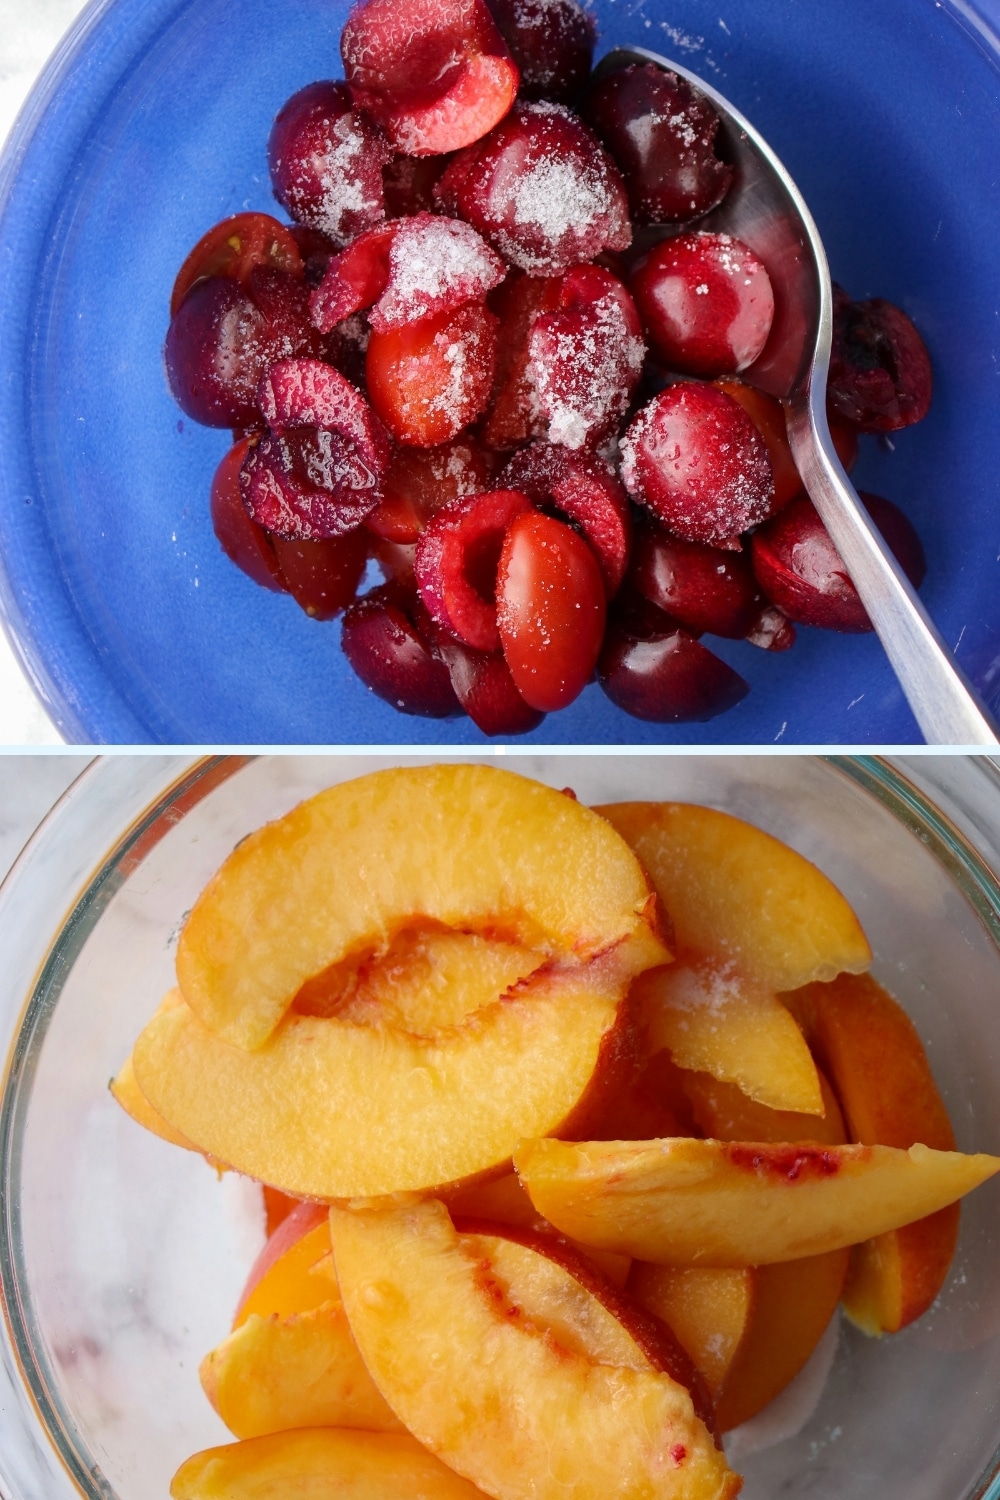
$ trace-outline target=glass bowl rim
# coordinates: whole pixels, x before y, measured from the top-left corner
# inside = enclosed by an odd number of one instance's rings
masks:
[[[84,1437],[61,1402],[58,1379],[34,1334],[35,1327],[19,1217],[21,1145],[32,1094],[34,1065],[63,987],[81,950],[123,882],[182,816],[260,755],[204,755],[174,774],[98,860],[51,939],[14,1028],[0,1078],[0,1309],[16,1372],[51,1449],[86,1500],[117,1500],[90,1454]],[[803,757],[825,764],[880,803],[933,855],[968,901],[1000,955],[1000,877],[948,815],[939,810],[907,775],[883,756],[826,755]],[[14,885],[38,848],[59,837],[61,817],[68,803],[120,757],[100,757],[91,762],[62,794],[20,854],[0,887],[0,898]],[[1000,1442],[974,1487],[962,1500],[1000,1500]],[[965,758],[984,770],[1000,794],[1000,766],[988,757],[969,757]],[[367,754],[365,758],[394,764],[407,758],[399,752]],[[461,760],[494,760],[474,753],[445,758]],[[437,759],[429,746],[425,759]],[[0,1341],[0,1364],[6,1351]]]

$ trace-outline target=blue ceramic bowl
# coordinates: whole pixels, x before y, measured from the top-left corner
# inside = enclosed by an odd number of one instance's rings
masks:
[[[189,248],[217,220],[238,210],[272,208],[264,148],[274,112],[302,84],[337,73],[345,0],[105,0],[90,7],[41,81],[8,146],[0,182],[0,523],[3,608],[8,629],[37,689],[69,740],[132,743],[483,743],[471,721],[406,718],[368,694],[341,657],[338,626],[312,623],[290,599],[259,590],[222,556],[208,518],[208,484],[228,437],[183,421],[168,392],[161,355],[172,279]],[[704,74],[758,126],[797,178],[824,235],[834,275],[855,297],[884,296],[904,306],[925,334],[936,367],[937,394],[928,420],[885,444],[867,438],[856,482],[898,502],[913,518],[928,551],[927,606],[983,695],[995,705],[1000,694],[1000,197],[1000,0],[731,0],[712,8],[697,0],[596,0],[602,47],[638,41]],[[876,640],[802,629],[794,651],[773,657],[740,643],[713,644],[753,685],[741,706],[707,725],[651,726],[617,711],[595,685],[527,738],[539,744],[912,743],[921,738]]]

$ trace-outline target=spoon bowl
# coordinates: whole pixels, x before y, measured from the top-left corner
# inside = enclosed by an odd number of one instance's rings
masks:
[[[748,245],[767,268],[775,295],[775,316],[765,349],[743,375],[754,385],[785,403],[790,445],[802,480],[848,571],[928,744],[999,747],[998,731],[851,484],[833,446],[825,407],[833,324],[833,290],[826,253],[815,222],[792,177],[766,141],[725,97],[698,75],[655,52],[633,46],[613,50],[603,60],[597,72],[601,77],[631,63],[652,64],[682,77],[715,108],[721,121],[716,143],[735,171],[724,200],[698,223],[699,230],[728,234]]]

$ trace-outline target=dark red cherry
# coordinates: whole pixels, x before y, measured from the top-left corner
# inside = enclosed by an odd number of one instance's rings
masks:
[[[763,351],[774,318],[774,296],[766,267],[744,243],[724,234],[697,232],[667,239],[656,246],[632,274],[631,287],[652,351],[668,369],[708,378],[739,372],[752,364]]]
[[[540,406],[529,358],[530,338],[537,316],[558,306],[561,281],[552,277],[532,277],[515,270],[489,296],[488,305],[499,320],[497,356],[493,387],[488,408],[480,428],[480,436],[486,446],[498,450],[510,450],[546,432],[547,420]]]
[[[734,548],[734,538],[769,515],[773,498],[773,481],[766,443],[746,411],[731,397],[715,386],[680,382],[665,389],[640,411],[622,440],[622,478],[632,497],[647,505],[672,531],[686,539]]]
[[[610,626],[597,666],[598,681],[609,698],[627,713],[644,720],[663,723],[703,722],[729,710],[750,691],[745,680],[683,629],[636,640],[618,625]]]
[[[467,220],[512,264],[535,276],[556,275],[609,249],[622,250],[632,241],[626,194],[619,171],[593,133],[565,106],[543,103],[519,104],[485,139],[459,153],[438,184],[437,196],[440,207]]]
[[[438,626],[434,635],[435,648],[448,667],[453,688],[460,703],[482,732],[490,736],[525,734],[538,727],[546,715],[527,704],[519,693],[503,654],[478,651],[458,641]]]
[[[637,534],[628,576],[634,588],[687,629],[735,639],[744,638],[758,618],[764,602],[747,553],[721,550],[704,544],[689,542],[648,526]]]
[[[720,121],[713,108],[681,78],[652,64],[635,64],[610,74],[594,86],[585,105],[586,117],[609,148],[625,178],[633,218],[640,223],[682,222],[704,215],[724,198],[732,177],[732,168],[717,157],[714,144]]]
[[[789,649],[794,645],[796,638],[795,626],[776,605],[765,605],[744,638],[750,644],[766,651],[779,652]]]
[[[277,114],[268,143],[268,160],[274,195],[294,220],[320,232],[340,246],[385,217],[382,169],[393,155],[382,129],[362,111],[355,109],[345,83],[322,81],[309,85],[292,96]]]
[[[795,500],[754,533],[751,544],[754,570],[764,592],[789,618],[801,624],[851,633],[867,632],[873,628],[834,544],[810,501],[804,496]],[[926,569],[923,549],[911,522],[895,505],[879,496],[859,492],[872,518],[915,587],[922,582]]]
[[[834,293],[834,323],[828,394],[831,408],[865,432],[890,432],[915,423],[927,414],[932,396],[933,378],[929,355],[917,328],[902,310],[881,298],[854,304],[838,286]]]
[[[312,618],[323,621],[332,619],[353,602],[367,562],[368,538],[360,527],[342,536],[316,540],[275,538],[273,544],[285,586],[303,610]]]
[[[428,448],[397,448],[383,482],[383,500],[365,519],[366,528],[384,540],[400,544],[415,544],[432,516],[453,500],[488,490],[495,468],[495,460],[469,436],[463,435],[445,444]]]
[[[228,277],[247,287],[253,268],[264,265],[282,270],[297,278],[303,275],[303,255],[293,230],[268,215],[256,211],[231,216],[217,224],[202,237],[186,258],[175,280],[171,298],[170,312],[173,317],[190,290],[201,281],[217,276]]]
[[[378,587],[349,607],[344,616],[341,637],[344,654],[354,671],[371,691],[400,711],[418,716],[442,718],[462,713],[445,664],[436,655],[414,621],[415,598],[397,585],[388,584]]]
[[[285,589],[273,541],[269,534],[252,520],[244,507],[239,488],[238,475],[251,444],[251,439],[243,439],[235,444],[222,460],[213,479],[210,498],[210,508],[214,532],[224,552],[244,573],[261,586],[277,591]]]
[[[579,94],[589,74],[596,38],[596,26],[592,15],[574,0],[487,0],[492,14],[520,72],[520,98],[545,99],[569,103]]]

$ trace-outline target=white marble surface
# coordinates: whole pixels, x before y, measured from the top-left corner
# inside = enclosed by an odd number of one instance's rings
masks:
[[[4,878],[20,852],[39,824],[62,794],[89,763],[92,757],[88,753],[68,751],[63,753],[47,754],[0,754],[0,879]]]
[[[85,0],[0,0],[0,139],[6,137],[37,75],[78,13],[84,8]],[[61,737],[36,698],[6,640],[0,634],[0,745],[60,745]]]

